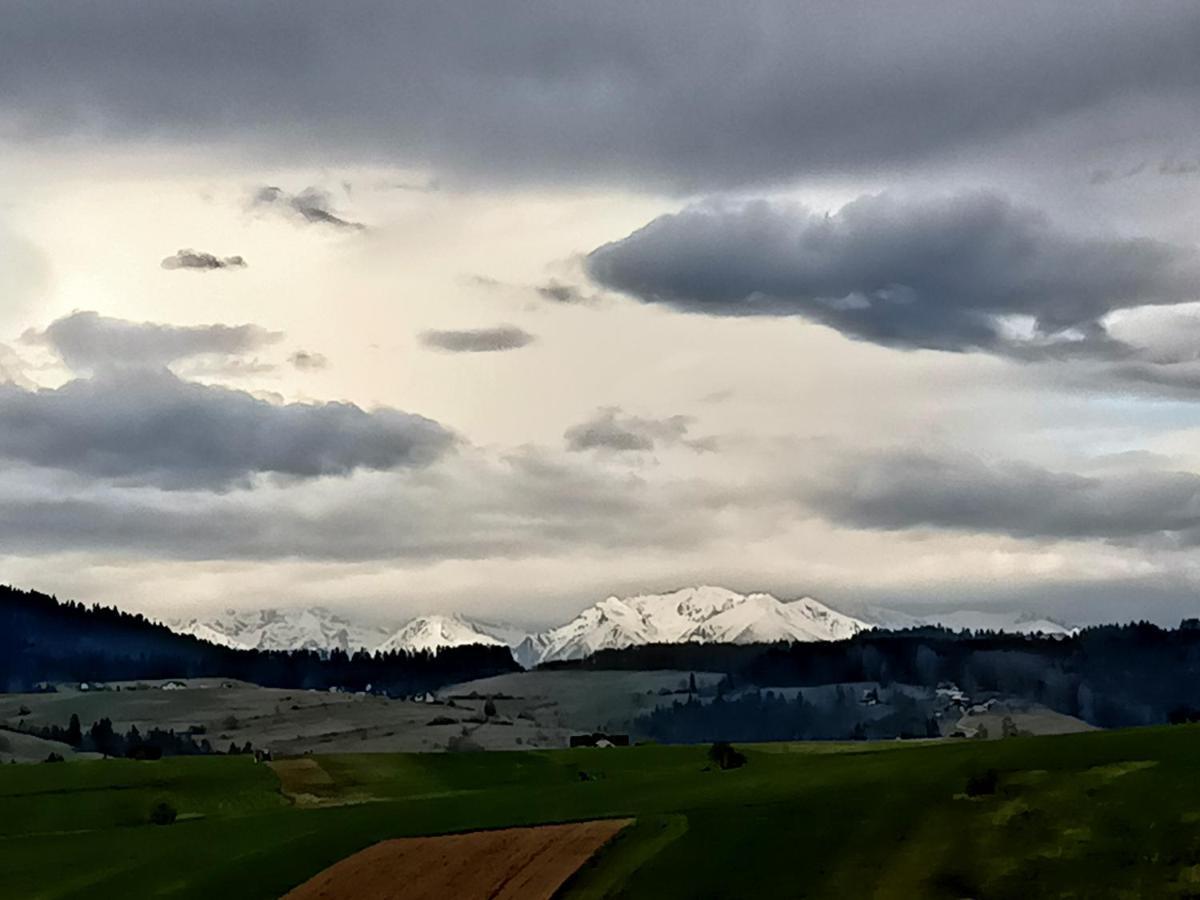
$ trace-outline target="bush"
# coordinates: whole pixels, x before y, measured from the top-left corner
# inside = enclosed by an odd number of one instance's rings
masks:
[[[990,768],[984,772],[974,774],[968,777],[965,792],[969,797],[975,797],[995,794],[998,784],[999,776],[996,770]]]
[[[746,762],[746,757],[727,742],[719,741],[712,745],[708,754],[709,758],[723,770],[728,770],[742,767]]]
[[[165,801],[158,801],[152,808],[149,815],[149,821],[154,824],[159,825],[169,825],[175,823],[177,816],[177,811],[172,805]]]

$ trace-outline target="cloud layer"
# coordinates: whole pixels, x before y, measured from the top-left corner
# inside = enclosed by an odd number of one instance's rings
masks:
[[[1053,470],[1018,462],[988,462],[969,455],[911,451],[856,458],[814,491],[810,499],[816,508],[834,521],[854,527],[893,530],[924,528],[1005,534],[1020,538],[1053,539],[1103,539],[1123,542],[1168,539],[1190,546],[1200,543],[1200,474],[1183,471],[1138,470],[1088,475]]]
[[[1018,354],[1080,351],[1118,352],[1100,321],[1115,309],[1194,300],[1200,290],[1200,254],[1194,249],[1147,239],[1078,237],[1055,229],[1040,212],[1021,208],[994,194],[976,193],[908,203],[885,195],[863,197],[826,216],[795,205],[764,201],[696,206],[657,219],[627,237],[595,249],[586,260],[589,273],[597,282],[648,303],[661,303],[684,311],[722,316],[801,316],[830,326],[851,337],[895,347],[952,350],[980,349]]]
[[[892,3],[865,14],[850,4],[814,5],[765,0],[737,5],[676,0],[649,5],[626,0],[577,8],[543,1],[502,8],[487,2],[421,8],[355,0],[333,9],[314,0],[289,3],[287,13],[228,0],[195,5],[115,0],[102,6],[75,0],[56,4],[6,3],[0,45],[1,116],[10,132],[30,139],[76,131],[115,137],[173,136],[182,141],[232,141],[298,157],[383,158],[479,177],[614,181],[714,187],[784,179],[801,172],[876,171],[957,151],[1002,155],[1006,139],[1068,131],[1093,144],[1183,131],[1197,125],[1194,95],[1200,84],[1200,8],[1175,0],[1145,6],[1106,0],[1084,6],[1039,2]]]

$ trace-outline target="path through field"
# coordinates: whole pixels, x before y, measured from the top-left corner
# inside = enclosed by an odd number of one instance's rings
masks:
[[[523,828],[513,828],[435,837],[411,838],[383,841],[335,864],[287,894],[283,900],[513,900],[549,900],[562,883],[608,841],[633,821],[623,819]]]

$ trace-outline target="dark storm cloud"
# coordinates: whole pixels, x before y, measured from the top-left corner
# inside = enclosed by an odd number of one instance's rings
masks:
[[[180,326],[130,321],[102,316],[92,310],[73,313],[54,322],[42,332],[27,332],[22,340],[49,345],[74,372],[88,372],[115,367],[161,367],[195,356],[240,356],[278,341],[282,335],[251,324],[234,326],[222,325]]]
[[[239,255],[221,258],[210,253],[188,249],[181,249],[172,255],[163,259],[161,263],[162,268],[170,270],[181,269],[187,269],[203,271],[246,267],[246,263],[243,257]]]
[[[303,371],[314,371],[324,369],[328,367],[328,359],[322,354],[304,350],[297,350],[290,355],[288,360],[294,368]]]
[[[517,327],[505,325],[489,328],[462,330],[432,330],[421,333],[420,339],[425,346],[442,351],[457,353],[496,352],[515,350],[526,346],[535,340],[534,336]]]
[[[648,303],[659,303],[690,312],[722,316],[799,316],[828,325],[851,337],[900,348],[975,349],[1034,356],[1075,352],[1122,354],[1128,350],[1108,337],[1099,321],[1112,310],[1152,304],[1177,304],[1200,294],[1200,256],[1195,249],[1146,239],[1080,237],[1058,230],[1038,211],[1021,208],[994,194],[976,193],[910,203],[885,195],[861,197],[832,214],[821,215],[798,206],[761,200],[734,205],[699,205],[656,219],[627,237],[596,249],[587,259],[587,270],[597,282]]]
[[[568,428],[564,434],[567,449],[571,451],[599,450],[614,452],[650,452],[660,445],[686,445],[698,449],[710,449],[710,442],[687,440],[687,434],[693,420],[687,416],[679,415],[658,419],[645,418],[624,414],[617,406],[599,409],[591,419]]]
[[[858,458],[829,478],[808,498],[814,507],[830,520],[855,527],[890,530],[930,528],[1005,534],[1020,538],[1069,539],[1106,539],[1122,543],[1166,538],[1187,545],[1200,544],[1200,475],[1191,472],[1142,470],[1087,475],[1054,471],[1022,463],[992,463],[968,456],[910,452]]]
[[[450,450],[457,440],[437,422],[393,409],[366,411],[350,403],[272,403],[245,392],[186,380],[166,367],[181,362],[227,374],[261,371],[262,365],[242,357],[282,337],[255,325],[180,326],[131,322],[80,311],[54,322],[42,332],[27,333],[25,340],[48,345],[79,377],[55,389],[39,389],[29,384],[0,384],[0,459],[126,483],[171,488],[224,489],[264,474],[306,478],[428,465]],[[322,358],[317,353],[293,353],[310,367]]]
[[[870,171],[965,151],[1005,159],[1004,139],[1045,134],[1065,139],[1070,152],[1152,134],[1194,135],[1198,116],[1194,95],[1200,84],[1200,7],[1188,2],[1070,4],[1028,0],[953,3],[799,4],[776,0],[735,4],[673,0],[667,2],[402,4],[357,0],[336,5],[303,0],[280,7],[229,0],[148,3],[136,1],[35,3],[3,0],[0,36],[0,114],[7,134],[33,140],[75,131],[122,140],[170,136],[184,143],[234,141],[278,157],[394,161],[490,179],[598,180],[709,188],[783,179],[799,173]]]
[[[262,472],[304,478],[346,474],[358,469],[385,470],[427,465],[450,449],[455,438],[437,422],[388,408],[369,412],[348,403],[273,404],[238,390],[184,381],[167,370],[115,370],[68,383],[57,389],[26,390],[14,385],[0,385],[0,459],[73,472],[88,477],[173,488],[224,489]]]
[[[278,187],[268,186],[260,189],[255,193],[252,202],[253,206],[279,209],[307,223],[327,225],[339,229],[355,231],[364,230],[366,226],[361,223],[347,220],[335,214],[332,210],[332,201],[329,193],[314,187],[309,187],[297,194],[290,194]]]

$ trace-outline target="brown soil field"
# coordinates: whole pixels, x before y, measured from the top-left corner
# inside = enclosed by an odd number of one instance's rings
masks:
[[[446,836],[387,840],[343,859],[285,895],[284,900],[528,900],[549,900],[567,878],[632,820],[626,819],[473,832]]]

